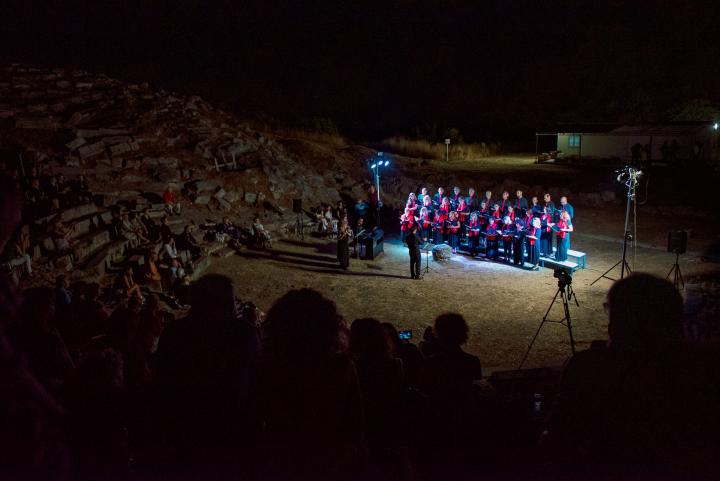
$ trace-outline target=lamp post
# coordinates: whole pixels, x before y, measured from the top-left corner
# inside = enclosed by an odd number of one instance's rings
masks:
[[[377,225],[379,225],[380,217],[380,209],[382,208],[382,204],[380,192],[380,169],[383,167],[388,167],[389,163],[389,160],[383,158],[384,154],[383,152],[377,152],[377,159],[370,165],[370,169],[373,171],[376,189],[377,201],[376,219]]]
[[[444,142],[445,142],[446,148],[446,162],[449,162],[449,147],[451,140],[452,139],[446,138]]]

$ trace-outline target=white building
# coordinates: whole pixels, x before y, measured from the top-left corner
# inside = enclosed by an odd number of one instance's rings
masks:
[[[559,132],[555,134],[536,134],[544,137],[556,135],[558,156],[566,158],[585,159],[607,159],[628,160],[632,159],[632,147],[638,144],[651,152],[650,159],[654,161],[670,160],[673,149],[675,160],[693,160],[716,161],[718,157],[718,124],[711,122],[683,122],[683,123],[649,125],[625,125],[603,132]],[[646,159],[645,152],[641,158]]]

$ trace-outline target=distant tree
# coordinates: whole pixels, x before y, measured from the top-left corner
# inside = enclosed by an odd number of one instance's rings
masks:
[[[313,132],[316,132],[334,136],[338,136],[340,135],[338,127],[332,119],[325,117],[313,117],[308,119],[303,119],[301,122],[301,127],[306,130]]]
[[[453,144],[463,143],[463,140],[462,136],[457,128],[451,127],[453,128],[447,128],[444,132],[444,136],[443,140],[449,138]]]
[[[708,121],[718,119],[720,116],[720,109],[718,108],[718,104],[714,103],[707,99],[703,98],[696,98],[685,101],[671,111],[672,120],[677,121]]]

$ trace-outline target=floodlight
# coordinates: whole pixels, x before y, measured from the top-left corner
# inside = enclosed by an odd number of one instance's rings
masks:
[[[377,165],[378,164],[374,163],[370,166],[371,169],[375,169]]]
[[[719,126],[720,125],[716,122],[715,124],[714,122],[713,128],[714,130],[718,130]]]
[[[384,164],[385,168],[386,167],[389,165],[389,161],[387,159]]]
[[[384,153],[379,151],[378,153],[377,151],[377,156],[380,157],[382,157]]]

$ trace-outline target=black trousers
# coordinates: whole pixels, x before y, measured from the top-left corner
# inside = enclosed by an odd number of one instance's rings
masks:
[[[411,278],[419,277],[420,273],[421,255],[419,247],[409,247],[410,267]]]

